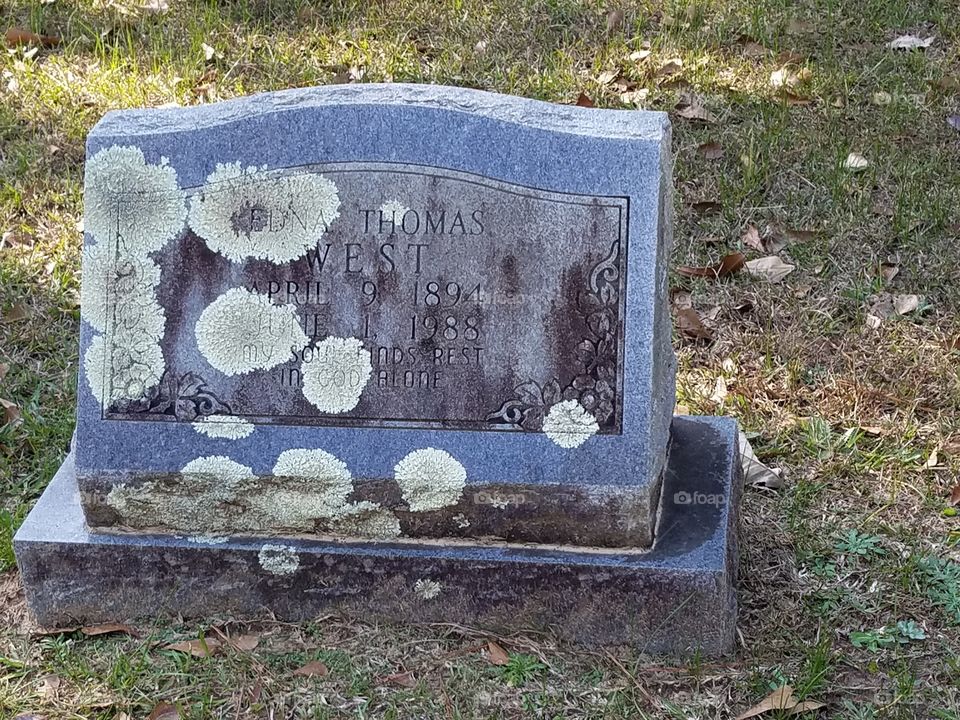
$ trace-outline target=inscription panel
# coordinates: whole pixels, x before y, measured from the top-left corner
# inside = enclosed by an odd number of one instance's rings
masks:
[[[373,162],[298,167],[279,172],[220,165],[204,186],[187,191],[188,220],[175,241],[149,256],[147,269],[128,267],[137,229],[118,226],[112,259],[118,278],[134,278],[133,285],[160,268],[150,304],[139,303],[123,282],[108,283],[108,318],[103,366],[103,415],[106,419],[192,422],[206,415],[233,415],[256,423],[540,431],[551,406],[575,399],[596,421],[600,433],[621,433],[622,373],[628,198],[558,194],[437,168]],[[156,348],[141,351],[127,333],[158,305],[163,319]],[[150,365],[149,371],[130,372],[139,362]]]

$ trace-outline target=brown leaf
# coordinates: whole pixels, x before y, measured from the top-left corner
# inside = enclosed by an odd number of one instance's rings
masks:
[[[237,651],[248,652],[254,650],[259,645],[260,639],[260,635],[250,634],[245,634],[234,640],[231,640],[230,643]]]
[[[592,108],[596,106],[592,99],[583,92],[580,92],[577,99],[575,103],[576,106]]]
[[[957,484],[952,490],[949,497],[948,504],[955,507],[960,507],[960,484]]]
[[[767,712],[771,710],[787,710],[793,707],[797,704],[791,687],[784,685],[773,692],[762,701],[742,714],[738,716],[736,720],[745,720]]]
[[[704,325],[696,311],[692,308],[681,308],[676,310],[676,315],[678,327],[682,335],[688,338],[696,341],[713,339],[713,332]]]
[[[757,228],[753,225],[749,225],[741,239],[744,245],[759,252],[765,252],[765,247],[764,242]]]
[[[34,239],[32,236],[20,231],[9,230],[0,235],[0,249],[7,248],[16,248],[20,247],[29,248],[34,246]]]
[[[655,77],[660,79],[674,76],[682,71],[683,63],[682,58],[672,58],[661,65],[655,73]]]
[[[615,69],[611,70],[607,70],[601,73],[598,77],[598,82],[602,85],[608,85],[618,78],[620,74],[619,69]],[[625,86],[623,89],[627,89]]]
[[[131,626],[126,624],[102,624],[98,625],[80,627],[81,632],[87,636],[96,636],[114,633],[121,633],[136,637],[140,636],[139,632]]]
[[[724,155],[724,151],[721,145],[716,142],[706,142],[697,147],[697,151],[701,156],[708,160],[716,160],[721,159]]]
[[[899,265],[892,263],[881,263],[878,269],[878,273],[879,275],[885,283],[889,283],[899,274],[900,270]]]
[[[59,37],[51,35],[41,35],[22,28],[13,27],[7,30],[4,36],[6,47],[16,47],[26,45],[35,45],[41,47],[50,48],[59,45],[60,41]]]
[[[197,639],[169,644],[162,649],[189,654],[195,657],[205,658],[215,655],[222,648],[222,644],[218,639],[212,638]]]
[[[777,254],[745,262],[745,266],[750,275],[763,279],[771,283],[779,283],[796,268],[795,266],[785,263]]]
[[[396,673],[379,678],[380,682],[384,684],[392,684],[407,688],[413,688],[417,686],[417,681],[410,670],[404,672]]]
[[[491,640],[487,645],[487,650],[488,658],[491,664],[499,666],[505,665],[509,663],[509,654],[497,643]]]
[[[611,34],[621,26],[624,20],[624,11],[621,9],[615,9],[608,14],[606,22],[606,30],[607,34]]]
[[[701,267],[681,266],[676,271],[681,275],[687,277],[700,277],[712,279],[719,279],[737,272],[744,267],[745,261],[745,256],[741,253],[729,253],[713,266]]]
[[[11,401],[0,397],[0,406],[3,410],[3,424],[7,424],[16,422],[20,419],[21,415],[19,406]]]
[[[905,315],[911,313],[919,307],[920,303],[920,296],[911,294],[905,294],[903,295],[893,295],[893,301],[894,309],[898,315]]]
[[[329,675],[329,668],[321,661],[314,660],[309,662],[292,672],[293,676],[323,677]]]
[[[708,123],[712,123],[716,120],[713,115],[705,106],[702,98],[696,95],[684,93],[676,107],[676,113],[679,117],[690,120],[697,120]]]
[[[770,52],[767,48],[753,39],[753,38],[747,35],[741,35],[737,42],[742,46],[744,55],[750,57],[759,58],[764,57]]]
[[[55,698],[62,683],[62,681],[60,677],[54,674],[50,674],[42,676],[39,691],[41,696],[48,700]]]
[[[8,323],[20,321],[28,319],[32,314],[28,306],[22,302],[17,302],[7,314],[3,315],[2,320],[4,323]]]
[[[165,702],[161,702],[154,707],[147,719],[148,720],[180,720],[180,715],[178,710],[175,705]]]

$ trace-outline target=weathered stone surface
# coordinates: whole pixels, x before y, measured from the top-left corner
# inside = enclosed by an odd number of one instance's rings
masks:
[[[567,107],[455,88],[366,85],[293,90],[195,108],[124,111],[108,114],[89,135],[87,150],[85,238],[76,470],[87,520],[92,526],[189,533],[285,533],[388,537],[450,537],[614,547],[646,547],[652,541],[674,397],[674,366],[666,293],[666,260],[671,240],[670,129],[665,114]]]
[[[676,418],[655,545],[649,551],[589,550],[582,548],[411,541],[377,542],[271,537],[192,538],[142,534],[109,534],[86,529],[78,502],[72,459],[68,459],[14,539],[29,604],[42,625],[114,621],[170,615],[255,617],[267,613],[299,621],[334,608],[369,619],[390,619],[412,622],[451,621],[503,631],[552,628],[564,638],[590,644],[630,643],[650,653],[684,653],[697,648],[710,655],[731,651],[735,638],[737,553],[736,516],[741,483],[735,421],[722,418]]]

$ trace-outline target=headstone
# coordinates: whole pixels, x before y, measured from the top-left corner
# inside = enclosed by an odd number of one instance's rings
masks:
[[[733,639],[737,471],[735,425],[719,418],[673,419],[674,369],[666,283],[671,234],[670,128],[665,114],[569,107],[454,88],[400,85],[296,89],[202,107],[111,112],[91,132],[87,145],[78,422],[73,452],[17,536],[16,547],[30,604],[43,624],[171,613],[252,615],[263,609],[297,620],[331,606],[403,620],[444,619],[496,627],[553,626],[583,642],[643,642],[652,650],[725,650]]]

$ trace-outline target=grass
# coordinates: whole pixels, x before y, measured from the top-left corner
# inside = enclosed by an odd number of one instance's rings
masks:
[[[641,107],[673,111],[684,92],[702,98],[715,123],[675,119],[676,265],[711,264],[731,250],[759,256],[741,241],[750,224],[773,237],[797,230],[779,255],[797,268],[778,285],[740,273],[718,283],[672,278],[716,336],[710,345],[678,339],[680,402],[691,412],[733,414],[751,434],[759,457],[785,471],[784,489],[748,488],[744,500],[739,645],[736,656],[722,661],[650,659],[623,648],[601,651],[560,646],[547,636],[500,638],[511,664],[493,667],[482,651],[488,636],[459,627],[402,628],[329,617],[302,625],[220,623],[147,627],[145,636],[29,635],[15,570],[0,574],[0,718],[34,711],[48,718],[142,718],[160,701],[177,702],[184,718],[339,717],[731,717],[787,682],[798,696],[828,703],[819,716],[835,718],[960,718],[959,519],[945,510],[960,469],[960,281],[960,136],[945,120],[960,109],[960,9],[951,0],[680,0],[624,2],[624,23],[607,32],[610,4],[587,0],[419,0],[359,2],[170,2],[170,11],[157,15],[120,2],[0,2],[0,28],[19,26],[64,38],[61,47],[32,54],[23,47],[0,55],[0,311],[28,310],[29,319],[0,323],[0,362],[9,365],[0,396],[21,406],[22,422],[0,426],[0,569],[11,567],[10,535],[65,455],[71,434],[75,390],[83,138],[107,109],[168,103],[195,104],[258,91],[343,81],[439,82],[565,102],[584,92],[602,107]],[[198,634],[259,634],[258,648],[196,659],[161,647]],[[922,295],[918,310],[869,326],[885,293]],[[926,51],[895,52],[885,43],[906,32],[937,39]],[[599,77],[610,69],[649,94],[630,96]],[[770,85],[771,73],[784,69],[798,78],[789,97]],[[293,670],[317,658],[330,668],[325,677],[295,677]],[[697,148],[708,141],[721,144],[724,157],[708,161]],[[672,57],[683,60],[679,73],[663,78],[656,71]],[[851,151],[870,161],[859,173],[843,167]],[[388,678],[408,672],[415,681],[411,688]]]

